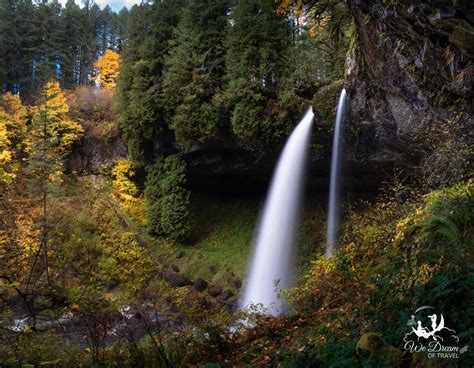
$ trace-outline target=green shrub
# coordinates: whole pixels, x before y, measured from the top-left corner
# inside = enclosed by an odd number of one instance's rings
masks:
[[[145,187],[145,193],[147,213],[147,222],[150,233],[157,235],[161,235],[174,240],[181,240],[187,237],[190,229],[188,221],[189,213],[189,199],[190,193],[184,187],[186,180],[185,172],[186,170],[186,165],[179,155],[174,155],[157,161],[148,172]]]

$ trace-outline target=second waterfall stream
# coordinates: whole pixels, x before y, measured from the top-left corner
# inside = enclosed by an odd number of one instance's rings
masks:
[[[276,315],[285,313],[285,302],[278,297],[279,291],[291,286],[293,257],[299,221],[299,215],[310,143],[310,139],[314,116],[312,108],[309,108],[286,142],[277,164],[259,223],[254,247],[254,251],[251,261],[248,276],[240,306],[244,309],[251,305],[262,306],[266,312]]]
[[[334,130],[332,154],[331,163],[330,182],[327,225],[326,240],[326,256],[332,256],[336,245],[339,228],[341,198],[340,200],[341,183],[342,179],[341,170],[343,150],[343,124],[345,111],[346,97],[346,90],[342,89],[338,105],[335,125]]]

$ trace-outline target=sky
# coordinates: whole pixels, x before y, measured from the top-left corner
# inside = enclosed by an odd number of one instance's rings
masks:
[[[141,2],[141,0],[95,0],[95,3],[99,5],[102,10],[107,4],[115,11],[120,11],[124,6],[130,9],[134,4],[137,4]],[[78,4],[82,7],[82,0],[75,0],[76,4]],[[59,0],[60,3],[64,5],[66,4],[67,0]]]

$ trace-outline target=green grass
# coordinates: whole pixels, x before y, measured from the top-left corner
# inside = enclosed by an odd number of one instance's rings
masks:
[[[192,235],[189,244],[180,244],[179,249],[184,255],[175,261],[181,271],[193,279],[202,278],[212,284],[216,284],[226,288],[234,288],[235,282],[244,279],[250,257],[260,209],[263,203],[262,198],[252,197],[223,197],[193,194],[191,206]],[[317,252],[321,252],[324,239],[325,219],[320,199],[307,199],[303,215],[297,257],[297,278],[302,275]]]
[[[175,261],[178,266],[193,279],[200,277],[213,284],[217,284],[226,287],[233,288],[235,281],[243,279],[246,270],[259,211],[260,203],[259,198],[224,198],[199,195],[194,194],[191,205],[191,217],[192,235],[189,244],[178,246],[185,255]]]

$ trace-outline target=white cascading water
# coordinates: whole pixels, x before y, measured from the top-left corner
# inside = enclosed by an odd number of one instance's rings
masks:
[[[285,303],[278,298],[279,291],[290,286],[293,252],[299,218],[299,213],[312,126],[314,115],[310,107],[300,122],[289,137],[281,154],[275,170],[260,221],[255,242],[255,247],[241,305],[243,309],[251,305],[262,306],[265,311],[275,315],[285,313]]]
[[[327,227],[326,240],[326,256],[332,256],[336,243],[339,226],[340,212],[340,198],[341,176],[342,149],[343,131],[343,123],[345,110],[346,92],[344,88],[341,93],[338,105],[333,141],[333,146],[331,163],[330,184]]]

